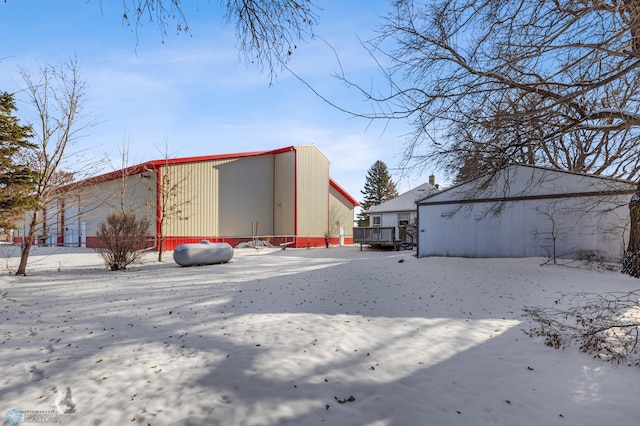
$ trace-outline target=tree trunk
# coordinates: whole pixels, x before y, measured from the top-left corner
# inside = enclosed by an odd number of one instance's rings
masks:
[[[632,276],[636,278],[640,278],[640,183],[636,192],[633,196],[629,204],[630,214],[630,237],[628,247],[623,262],[623,266],[621,272]]]
[[[162,262],[163,254],[163,245],[164,239],[162,235],[159,235],[158,242],[158,262]]]
[[[26,269],[30,251],[35,235],[38,222],[38,211],[33,211],[32,219],[29,225],[28,232],[27,236],[23,236],[23,247],[19,266],[16,275],[21,275],[26,276]]]

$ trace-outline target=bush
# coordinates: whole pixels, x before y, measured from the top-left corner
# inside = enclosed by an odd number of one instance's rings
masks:
[[[148,229],[150,225],[149,220],[145,217],[138,218],[133,212],[127,211],[111,212],[105,220],[101,222],[98,228],[97,236],[99,247],[97,250],[104,260],[106,264],[112,271],[123,270],[128,266],[139,261],[146,247]]]
[[[599,294],[583,292],[571,295],[566,295],[556,300],[553,308],[545,307],[524,307],[525,316],[532,320],[533,324],[527,334],[532,337],[543,337],[546,345],[558,349],[563,349],[575,343],[581,352],[589,353],[595,357],[617,364],[624,363],[631,365],[640,366],[640,357],[638,345],[640,338],[640,290],[626,293],[611,293]]]

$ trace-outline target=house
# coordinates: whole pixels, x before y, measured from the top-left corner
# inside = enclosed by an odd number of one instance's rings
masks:
[[[233,245],[245,241],[264,239],[274,244],[287,244],[291,247],[323,246],[327,243],[336,244],[352,244],[354,209],[359,203],[329,176],[329,159],[314,145],[302,146],[290,146],[274,150],[158,160],[143,163],[57,188],[50,204],[46,206],[38,232],[38,243],[57,245],[95,247],[98,226],[110,212],[124,207],[148,218],[152,225],[149,234],[149,246],[157,248],[160,236],[164,241],[163,248],[170,250],[183,243],[198,242],[204,239],[228,242]],[[20,240],[24,234],[23,227],[19,225],[16,240]]]
[[[476,179],[427,196],[418,201],[418,256],[505,257],[534,257],[584,259],[619,262],[623,257],[628,239],[629,227],[628,203],[637,186],[633,182],[533,166],[513,165],[502,169],[490,180]]]
[[[376,240],[373,244],[381,240],[394,244],[399,243],[405,243],[409,245],[415,245],[415,236],[412,230],[415,226],[417,214],[416,201],[438,191],[438,187],[435,183],[435,175],[430,175],[429,181],[379,205],[373,206],[363,213],[368,214],[370,221],[370,228],[356,228],[356,236],[353,242],[357,242],[372,244],[372,235]]]

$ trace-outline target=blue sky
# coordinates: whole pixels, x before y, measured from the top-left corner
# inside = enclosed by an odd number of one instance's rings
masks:
[[[18,93],[18,117],[30,121],[30,108],[20,90],[24,85],[19,74],[19,66],[35,74],[40,66],[60,64],[76,57],[88,89],[84,109],[98,122],[77,145],[92,157],[112,160],[106,171],[121,167],[120,151],[125,142],[129,147],[129,164],[163,158],[166,145],[171,156],[194,156],[270,149],[293,145],[314,144],[331,159],[331,176],[357,199],[361,200],[367,170],[378,159],[389,165],[401,193],[425,181],[430,170],[404,177],[397,170],[403,147],[403,136],[411,130],[405,122],[370,121],[352,117],[326,104],[285,70],[271,86],[268,74],[243,62],[237,50],[235,31],[232,25],[224,25],[219,1],[183,2],[192,35],[176,35],[171,29],[163,39],[155,23],[144,22],[137,35],[121,22],[122,4],[119,0],[61,1],[9,0],[0,4],[0,90]],[[388,1],[322,1],[316,33],[321,38],[300,42],[289,67],[334,103],[357,112],[371,112],[371,107],[359,94],[331,75],[343,68],[348,79],[368,87],[379,81],[378,70],[358,41],[370,39],[388,7]],[[340,57],[339,63],[334,52],[326,43],[330,44]]]

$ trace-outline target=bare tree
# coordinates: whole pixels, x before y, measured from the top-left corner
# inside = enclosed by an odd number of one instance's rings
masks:
[[[361,92],[380,107],[373,113],[361,115],[374,118],[410,120],[414,129],[406,145],[405,158],[408,166],[421,166],[435,161],[445,165],[453,158],[466,167],[465,175],[477,173],[478,166],[491,177],[497,169],[514,162],[551,166],[565,170],[587,172],[633,180],[640,179],[640,0],[441,0],[421,3],[410,0],[396,0],[377,38],[365,44],[379,64],[389,86],[378,92],[360,88]]]
[[[556,300],[553,308],[534,306],[524,308],[524,315],[533,322],[526,334],[532,337],[543,337],[546,345],[558,349],[564,349],[574,344],[579,346],[579,351],[593,355],[593,357],[617,364],[624,363],[635,366],[640,365],[638,354],[638,344],[640,336],[640,324],[637,315],[640,306],[638,302],[640,295],[636,291],[627,293],[614,293],[596,294],[583,292],[565,295]]]
[[[257,64],[261,70],[267,69],[273,79],[279,66],[286,63],[297,47],[297,43],[313,35],[313,28],[318,19],[314,3],[310,0],[229,0],[221,3],[226,10],[225,17],[226,23],[235,25],[239,48],[248,63]],[[163,38],[171,27],[175,26],[176,33],[190,33],[190,27],[184,11],[184,2],[180,0],[123,0],[123,20],[137,31],[145,21],[158,23]]]
[[[628,246],[623,263],[622,272],[632,276],[636,278],[640,278],[640,228],[637,223],[640,223],[640,194],[640,184],[635,194],[632,198],[629,204],[631,226]]]
[[[187,221],[190,217],[184,209],[191,204],[192,200],[188,195],[187,186],[190,177],[189,173],[185,174],[183,169],[178,169],[170,164],[170,155],[167,147],[165,144],[164,159],[164,166],[159,168],[158,173],[160,173],[158,193],[158,202],[161,204],[157,210],[158,236],[158,261],[161,263],[164,249],[165,233],[165,225],[171,221]]]
[[[523,123],[501,121],[497,123],[479,123],[457,124],[448,135],[450,143],[431,147],[430,152],[445,171],[454,178],[454,182],[461,182],[485,175],[489,171],[493,171],[513,163],[550,167],[556,169],[632,180],[640,177],[640,145],[630,129],[603,132],[581,129],[546,140],[539,130],[547,127],[542,123],[527,126]]]
[[[74,154],[69,151],[71,147],[81,135],[82,131],[93,124],[91,122],[83,124],[82,105],[85,93],[85,85],[80,76],[79,67],[75,59],[59,67],[50,66],[41,68],[36,76],[32,76],[27,70],[21,69],[21,75],[26,85],[26,90],[37,115],[38,122],[32,125],[34,132],[37,146],[34,150],[34,156],[30,162],[30,167],[37,172],[38,176],[33,194],[35,206],[29,218],[20,262],[16,275],[25,275],[30,251],[43,209],[57,197],[56,187],[67,183],[73,178],[73,174],[64,170],[70,163]],[[80,171],[77,156],[74,171]]]
[[[398,0],[379,36],[368,44],[372,54],[392,65],[385,72],[392,89],[383,94],[364,92],[384,109],[370,116],[388,118],[409,118],[415,129],[407,146],[406,157],[419,164],[441,154],[446,158],[454,147],[455,135],[447,129],[465,128],[474,135],[473,141],[481,146],[498,147],[507,152],[502,156],[514,162],[526,153],[539,164],[555,166],[568,170],[579,170],[632,179],[640,178],[640,170],[637,127],[640,123],[640,73],[640,42],[638,38],[640,1],[548,1],[528,0],[508,1],[448,0],[419,5],[410,0]],[[398,47],[393,50],[387,48],[390,41]]]

